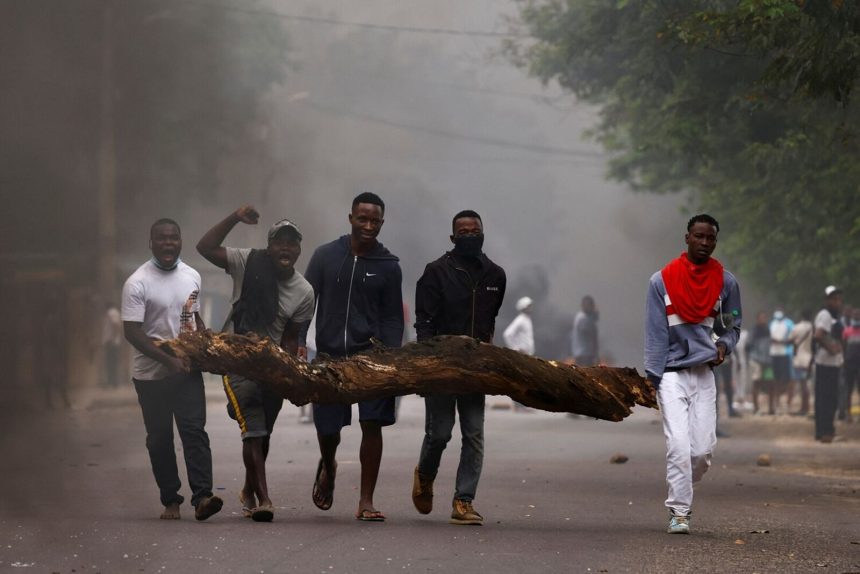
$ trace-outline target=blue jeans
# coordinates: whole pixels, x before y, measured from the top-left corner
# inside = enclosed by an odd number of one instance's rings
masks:
[[[474,499],[482,468],[484,449],[483,429],[484,425],[485,394],[464,394],[460,395],[440,394],[432,394],[425,397],[426,418],[425,423],[425,435],[419,459],[418,470],[421,475],[432,479],[436,478],[442,454],[452,436],[456,412],[459,412],[462,445],[456,480],[455,499],[470,501]]]

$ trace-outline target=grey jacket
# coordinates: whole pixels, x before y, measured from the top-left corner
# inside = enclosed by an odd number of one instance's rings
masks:
[[[717,355],[716,342],[724,343],[728,354],[732,352],[739,338],[742,314],[739,286],[735,277],[729,272],[724,270],[723,288],[715,308],[715,315],[698,324],[685,323],[678,315],[666,315],[669,302],[661,272],[654,273],[651,278],[646,302],[645,339],[645,374],[653,384],[658,385],[666,370],[675,371],[706,364],[715,359]]]

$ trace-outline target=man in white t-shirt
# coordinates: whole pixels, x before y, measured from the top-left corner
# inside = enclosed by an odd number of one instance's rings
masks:
[[[251,205],[239,208],[209,230],[198,243],[197,248],[200,254],[215,265],[225,270],[233,279],[232,309],[224,329],[241,334],[253,333],[265,337],[289,352],[303,359],[307,358],[306,346],[298,340],[302,328],[305,333],[313,315],[315,302],[313,288],[294,267],[301,253],[302,236],[295,224],[287,220],[278,221],[269,229],[267,249],[240,249],[222,246],[227,234],[240,222],[253,225],[259,221],[259,214]],[[228,398],[228,414],[239,423],[243,446],[243,460],[246,472],[245,482],[240,495],[243,514],[260,523],[273,520],[273,505],[268,493],[265,464],[270,445],[270,438],[275,422],[283,404],[283,398],[264,385],[236,374],[223,376],[224,387]]]
[[[503,332],[503,339],[506,347],[523,353],[530,356],[534,355],[535,346],[534,339],[533,324],[531,316],[533,301],[530,297],[524,296],[517,300],[515,307],[518,312],[518,314],[511,323],[507,326]],[[516,401],[512,401],[513,412],[531,412],[526,406]]]
[[[212,461],[208,435],[205,430],[206,408],[203,380],[200,371],[191,371],[188,361],[171,356],[154,345],[154,340],[172,339],[183,333],[205,328],[199,314],[198,296],[201,288],[200,274],[179,259],[182,245],[180,227],[172,219],[160,219],[153,224],[150,231],[150,246],[153,257],[141,266],[128,278],[123,287],[121,313],[125,338],[134,346],[133,380],[141,408],[147,434],[146,443],[164,511],[161,519],[180,519],[179,508],[184,499],[179,493],[180,485],[173,438],[173,424],[175,420],[182,444],[195,515],[198,520],[204,520],[221,510],[223,501],[212,493]]]
[[[774,312],[773,317],[769,325],[769,329],[771,340],[769,351],[770,359],[774,377],[770,386],[769,399],[770,410],[774,411],[779,404],[781,395],[787,391],[791,376],[792,347],[791,342],[791,336],[794,326],[794,322],[786,316],[782,308],[778,307]]]
[[[839,320],[842,304],[842,291],[831,284],[825,290],[825,307],[815,316],[813,338],[816,344],[815,360],[815,439],[823,443],[829,443],[833,441],[835,434],[834,420],[838,403],[840,371],[843,363],[843,356],[841,336],[842,326]]]

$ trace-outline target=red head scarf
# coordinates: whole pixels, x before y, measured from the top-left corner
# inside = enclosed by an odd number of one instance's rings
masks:
[[[677,258],[668,263],[661,272],[665,287],[675,312],[686,322],[696,324],[700,323],[707,317],[713,315],[713,309],[719,297],[723,287],[723,267],[720,262],[713,258],[709,258],[704,264],[698,265],[689,260],[685,251]]]

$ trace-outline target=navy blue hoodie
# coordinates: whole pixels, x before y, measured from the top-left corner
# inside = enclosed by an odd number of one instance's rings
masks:
[[[351,253],[349,235],[344,235],[336,240],[318,247],[311,258],[304,276],[313,287],[317,302],[316,325],[316,351],[334,356],[344,356],[369,348],[371,337],[375,337],[388,347],[397,347],[401,345],[404,327],[404,314],[401,289],[402,275],[398,258],[378,242],[368,254],[356,256]]]

